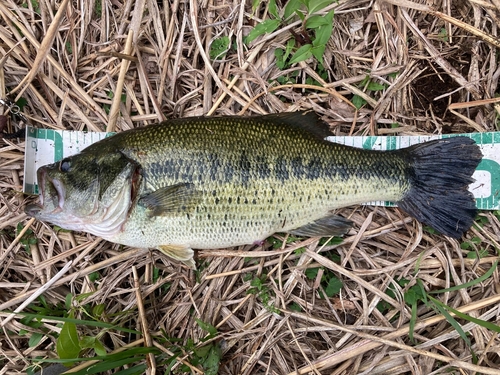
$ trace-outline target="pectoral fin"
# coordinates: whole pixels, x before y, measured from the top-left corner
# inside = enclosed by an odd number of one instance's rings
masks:
[[[174,259],[182,262],[194,270],[196,270],[196,266],[195,262],[193,258],[195,252],[190,248],[185,246],[171,245],[162,245],[157,247],[161,251],[166,255]]]
[[[337,215],[330,215],[307,224],[303,226],[289,231],[292,234],[300,236],[314,237],[318,237],[339,236],[344,234],[348,232],[352,226],[352,222],[349,220]]]
[[[191,212],[200,200],[200,192],[196,190],[193,184],[183,183],[174,185],[164,187],[143,196],[139,199],[138,204],[147,208],[152,216],[158,216],[171,214],[177,212]]]

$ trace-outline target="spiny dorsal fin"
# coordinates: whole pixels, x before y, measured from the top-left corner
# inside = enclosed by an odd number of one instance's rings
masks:
[[[323,140],[327,137],[332,135],[327,123],[320,119],[317,113],[313,111],[299,111],[297,112],[288,112],[259,116],[262,120],[275,122],[301,130],[312,135],[316,138]]]

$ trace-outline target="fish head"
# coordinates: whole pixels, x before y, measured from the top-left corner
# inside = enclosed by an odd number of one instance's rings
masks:
[[[81,153],[61,160],[55,163],[40,167],[37,171],[37,175],[39,191],[39,202],[26,206],[25,211],[28,215],[57,225],[66,229],[84,231],[106,238],[117,232],[127,217],[128,211],[135,200],[141,180],[141,169],[139,165],[120,152],[102,153],[97,150],[85,150]]]

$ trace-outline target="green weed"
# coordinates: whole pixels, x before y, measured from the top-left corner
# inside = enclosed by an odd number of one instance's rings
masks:
[[[342,281],[336,277],[334,273],[328,270],[324,270],[323,274],[321,278],[321,284],[324,294],[320,289],[319,294],[322,299],[331,298],[339,293],[343,286]],[[318,277],[319,268],[309,268],[304,271],[306,276],[310,280],[314,280]]]
[[[257,24],[245,39],[246,44],[250,43],[258,37],[265,34],[269,34],[277,30],[280,26],[284,26],[299,19],[303,22],[299,31],[291,31],[290,39],[286,43],[286,49],[277,49],[275,53],[277,60],[277,65],[280,69],[284,69],[292,65],[313,57],[323,66],[323,57],[327,43],[332,34],[333,26],[334,11],[332,10],[325,15],[319,15],[318,13],[335,2],[334,0],[289,0],[282,10],[278,9],[276,0],[270,0],[268,4],[268,10],[270,17]],[[261,2],[257,0],[253,2],[253,10],[255,11]]]
[[[476,285],[488,279],[497,268],[498,262],[495,262],[489,270],[482,276],[476,279],[466,283],[449,288],[429,292],[425,290],[423,283],[420,279],[416,279],[415,284],[409,287],[403,295],[405,302],[411,307],[411,316],[409,324],[409,339],[414,342],[414,330],[418,319],[417,312],[417,308],[422,304],[434,310],[445,317],[446,321],[454,328],[469,348],[473,357],[476,358],[475,354],[472,349],[472,345],[468,336],[456,319],[450,314],[452,313],[459,318],[478,325],[495,332],[500,333],[500,326],[480,319],[474,318],[466,314],[460,312],[445,304],[433,296],[433,295],[456,291]],[[380,311],[385,312],[390,307],[381,302],[377,307]],[[402,279],[396,282],[402,287],[407,286],[410,280]],[[388,288],[386,292],[390,297],[395,297],[394,288]]]
[[[250,284],[250,288],[247,292],[247,294],[253,294],[257,296],[261,301],[265,308],[269,311],[273,313],[279,313],[279,309],[270,303],[273,297],[271,289],[266,285],[267,276],[268,275],[264,274],[259,277],[255,277],[251,280]]]
[[[24,247],[27,252],[30,253],[30,245],[33,245],[37,243],[37,239],[32,230],[28,229],[23,235],[19,241]],[[16,227],[16,236],[20,234],[24,228],[22,223],[18,223]]]

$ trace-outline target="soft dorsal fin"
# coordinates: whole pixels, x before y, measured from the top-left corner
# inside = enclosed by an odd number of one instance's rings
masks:
[[[265,121],[270,121],[292,127],[310,134],[316,138],[323,140],[327,137],[332,135],[327,123],[320,119],[317,113],[313,111],[298,111],[296,112],[288,112],[258,116]]]
[[[143,196],[139,199],[138,204],[147,208],[152,216],[158,216],[171,214],[175,212],[191,212],[199,202],[200,196],[199,191],[195,189],[194,184],[184,183],[180,183],[173,185],[164,187]]]

